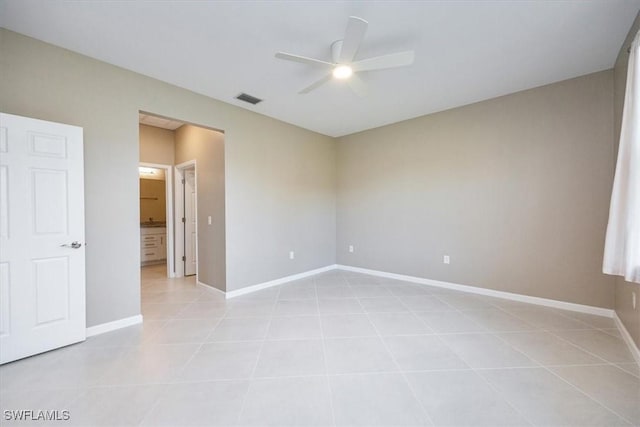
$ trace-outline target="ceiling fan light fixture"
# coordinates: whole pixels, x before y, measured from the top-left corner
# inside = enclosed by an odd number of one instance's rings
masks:
[[[347,79],[352,76],[353,72],[352,68],[346,65],[338,65],[338,66],[334,68],[332,73],[334,78],[339,79]]]

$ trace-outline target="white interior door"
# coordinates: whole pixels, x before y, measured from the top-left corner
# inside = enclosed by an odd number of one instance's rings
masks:
[[[84,235],[83,142],[83,128],[0,113],[0,364],[74,343],[85,339],[85,258]]]
[[[184,232],[185,240],[185,276],[190,275],[195,275],[197,271],[197,237],[196,192],[195,169],[189,169],[184,171],[184,198],[185,228]]]

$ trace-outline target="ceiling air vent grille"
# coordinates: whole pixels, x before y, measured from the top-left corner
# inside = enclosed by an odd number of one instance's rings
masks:
[[[241,93],[235,98],[237,99],[254,105],[259,103],[263,101],[263,100],[247,94],[245,93]]]

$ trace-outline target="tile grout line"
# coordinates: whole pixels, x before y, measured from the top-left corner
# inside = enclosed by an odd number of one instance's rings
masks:
[[[186,368],[201,350],[207,342],[206,340],[209,336],[217,327],[225,317],[227,313],[226,306],[225,311],[222,317],[218,318],[215,324],[207,336],[185,363],[176,373],[174,377],[177,378],[183,373]],[[144,425],[144,423],[158,406],[164,396],[168,393],[169,385],[174,384],[173,383],[163,385],[163,390],[159,394],[155,402],[143,417],[138,426]],[[166,323],[160,328],[159,328],[157,334],[161,330],[168,324],[171,319],[168,319]],[[184,309],[179,311],[176,316],[183,312],[191,303],[189,305],[185,306]]]
[[[522,369],[543,369],[552,375],[558,378],[563,382],[567,384],[572,388],[576,390],[581,394],[585,396],[589,399],[595,402],[607,410],[621,419],[633,425],[627,418],[621,415],[601,402],[597,399],[578,387],[557,374],[553,371],[547,366],[539,361],[533,357],[527,355],[530,359],[537,363],[540,365]],[[498,339],[502,340],[504,342],[508,345],[511,345],[500,337],[496,335]],[[610,364],[608,362],[605,366]],[[602,364],[597,366],[603,366]]]
[[[413,397],[418,404],[426,418],[432,426],[436,425],[434,421],[426,408],[422,402],[418,397],[415,391],[403,370],[402,369],[396,358],[385,341],[378,328],[375,323],[371,321],[370,313],[366,311],[360,300],[360,298],[356,298],[361,307],[365,313],[369,321],[372,325],[378,336],[377,337],[382,343],[385,349],[391,358],[391,359],[398,370],[404,381],[404,382],[410,391]],[[396,297],[401,304],[403,303]]]
[[[503,401],[530,426],[536,425],[523,413],[514,405],[501,394],[493,385],[489,383],[487,379],[480,375],[474,367],[470,365],[452,348],[442,339],[440,335],[436,334],[437,339],[448,349],[459,358],[464,364],[468,366],[475,376],[480,378],[489,388],[495,392],[497,396],[500,396]],[[484,328],[484,326],[480,324],[474,319],[470,317],[465,316],[472,322],[479,326]],[[464,315],[463,311],[452,306],[457,313]],[[447,304],[447,302],[435,296],[437,300],[439,300]],[[419,319],[422,320],[424,323],[424,319]]]
[[[278,290],[273,302],[272,305],[271,311],[270,311],[264,336],[261,341],[260,348],[257,355],[255,363],[251,372],[249,376],[246,380],[248,383],[247,389],[243,396],[241,404],[236,419],[236,425],[240,425],[240,421],[242,417],[246,405],[247,399],[251,390],[252,383],[255,379],[255,373],[260,362],[261,355],[268,337],[271,327],[273,316],[281,290],[281,286],[277,286]]]
[[[329,375],[328,374],[327,354],[324,329],[322,325],[322,317],[320,316],[319,305],[318,289],[314,281],[314,289],[316,297],[317,306],[318,312],[318,319],[320,326],[321,337],[323,353],[323,361],[325,374],[325,378],[327,385],[329,393],[328,397],[331,413],[332,421],[332,425],[335,426],[337,425],[334,406],[333,403],[333,396],[334,396]]]

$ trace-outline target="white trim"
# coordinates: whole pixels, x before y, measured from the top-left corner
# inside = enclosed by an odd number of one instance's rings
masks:
[[[337,265],[334,264],[320,268],[288,276],[254,285],[231,291],[226,293],[226,298],[228,299],[247,294],[296,280],[297,280],[311,276],[336,269]]]
[[[639,365],[640,363],[640,350],[626,328],[621,320],[614,310],[613,320],[614,319],[616,325],[634,358]]]
[[[140,315],[133,316],[110,322],[105,323],[90,327],[86,329],[86,336],[89,337],[113,331],[130,326],[143,323],[143,317],[144,316]]]
[[[511,300],[527,303],[584,313],[612,318],[614,315],[614,311],[610,309],[567,302],[501,291],[440,281],[405,275],[343,265],[337,265],[337,269],[405,281],[426,285],[439,287],[476,294]]]
[[[166,237],[166,251],[167,259],[166,263],[167,269],[167,277],[171,278],[175,277],[174,264],[174,240],[173,203],[173,166],[170,165],[141,162],[140,161],[139,166],[157,168],[165,170],[165,189],[166,199],[165,203],[166,207],[166,228],[167,232]]]
[[[193,168],[194,174],[196,197],[196,255],[196,278],[199,277],[198,272],[199,268],[198,261],[198,214],[197,171],[197,163],[195,159],[192,159],[174,166],[175,174],[174,173],[175,196],[173,203],[175,214],[174,222],[175,226],[175,245],[174,249],[175,263],[175,277],[184,277],[184,263],[181,255],[185,253],[184,242],[184,226],[180,219],[184,216],[184,206],[183,202],[184,194],[184,189],[182,181],[184,178],[184,171]]]
[[[198,280],[196,283],[196,285],[205,289],[211,290],[215,291],[219,293],[225,294],[225,292],[213,286],[207,284]]]

